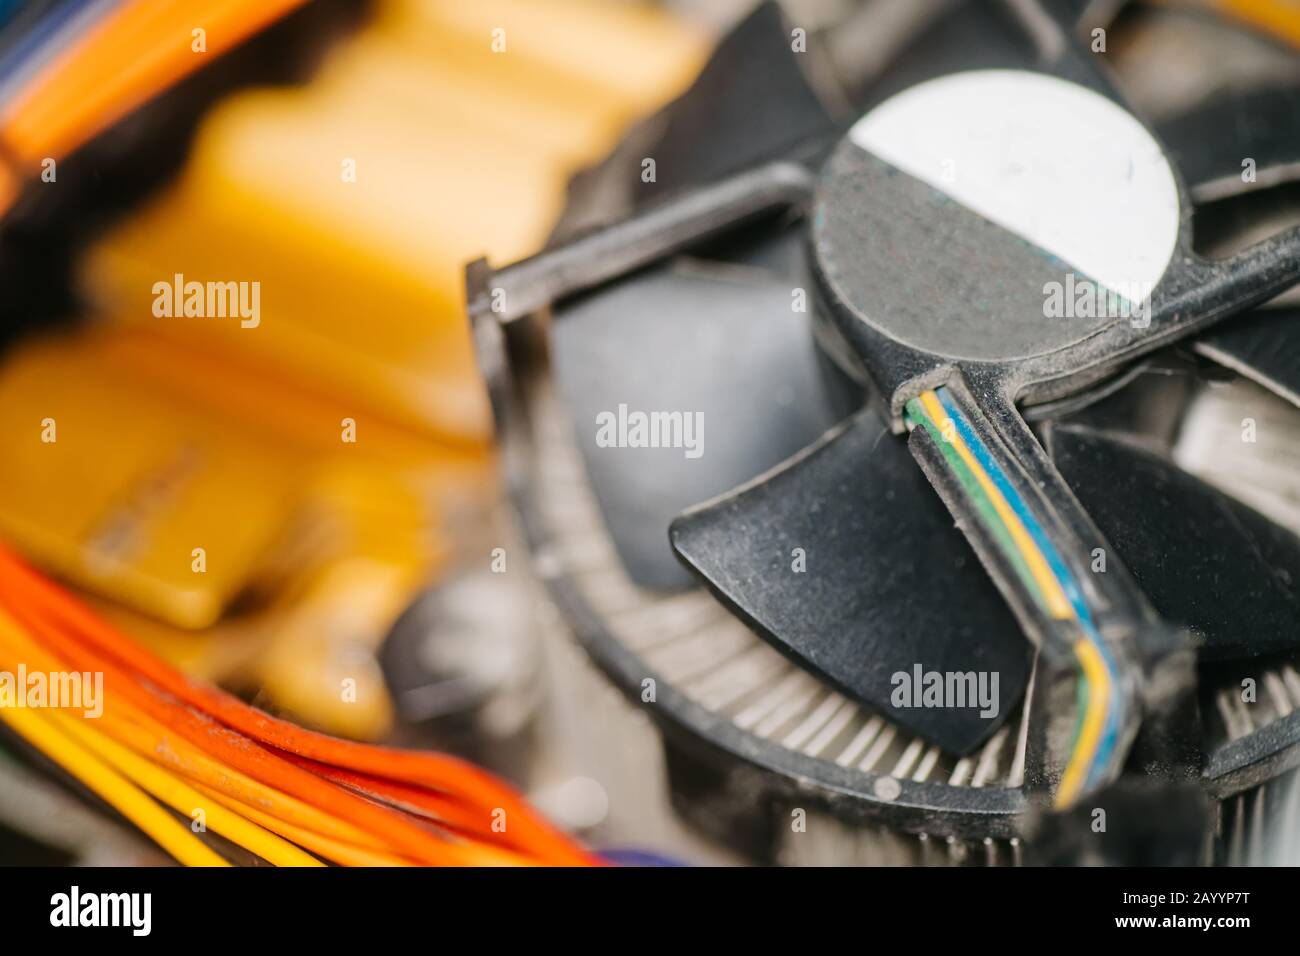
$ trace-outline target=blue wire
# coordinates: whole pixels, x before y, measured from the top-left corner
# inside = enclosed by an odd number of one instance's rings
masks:
[[[617,866],[638,867],[656,867],[683,868],[691,865],[669,856],[645,849],[630,847],[605,849],[599,853],[600,857],[606,861]]]
[[[53,7],[7,50],[0,54],[0,103],[8,100],[27,77],[48,58],[47,53],[66,47],[67,40],[81,32],[115,5],[118,0],[64,0]]]
[[[1030,509],[1013,486],[981,440],[966,421],[961,410],[955,403],[946,387],[940,387],[935,391],[963,439],[1027,529],[1046,559],[1058,581],[1062,584],[1068,600],[1081,620],[1091,625],[1091,617],[1077,584]]]
[[[1100,637],[1078,584],[1039,524],[1036,518],[979,437],[970,426],[947,388],[942,386],[935,390],[941,403],[966,444],[1030,533],[1060,583],[1085,632],[1097,647],[1112,676],[1112,684],[1117,685],[1113,678],[1116,671],[1114,661]],[[1104,733],[1088,776],[1088,782],[1092,783],[1108,762],[1117,740],[1120,708],[1117,693],[1113,698],[1115,706],[1110,708]]]

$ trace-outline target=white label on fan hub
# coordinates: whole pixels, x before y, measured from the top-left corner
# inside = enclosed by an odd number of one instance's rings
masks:
[[[851,127],[850,141],[1064,262],[1078,273],[1110,291],[1154,288],[1173,257],[1180,231],[1180,201],[1174,174],[1160,146],[1139,121],[1114,101],[1085,87],[1046,74],[1012,70],[985,70],[947,75],[912,87],[881,104]]]

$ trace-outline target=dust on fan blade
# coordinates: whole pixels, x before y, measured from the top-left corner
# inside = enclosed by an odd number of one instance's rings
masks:
[[[553,357],[562,392],[576,422],[579,442],[605,518],[628,574],[642,587],[680,589],[694,582],[674,558],[665,534],[670,522],[682,510],[748,481],[817,439],[846,414],[823,370],[804,314],[794,311],[791,286],[762,271],[740,266],[682,261],[645,272],[565,306],[553,327]]]
[[[1051,450],[1057,467],[1163,618],[1188,626],[1196,634],[1199,654],[1204,660],[1251,656],[1295,648],[1300,642],[1300,596],[1295,587],[1300,578],[1300,537],[1199,479],[1135,436],[1064,423],[1051,430]]]
[[[1290,307],[1259,310],[1252,314],[1238,318],[1199,337],[1193,346],[1197,352],[1254,381],[1295,405],[1300,405],[1300,309]]]
[[[1030,649],[1011,613],[903,443],[894,439],[879,412],[869,408],[774,472],[718,500],[688,511],[672,524],[673,547],[729,607],[780,650],[911,731],[954,753],[967,753],[984,741],[1005,721],[1022,692],[1029,672]],[[896,707],[894,692],[918,671],[990,676],[992,707],[923,707],[918,700]]]

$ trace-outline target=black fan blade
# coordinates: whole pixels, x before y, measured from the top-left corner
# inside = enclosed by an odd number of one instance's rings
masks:
[[[809,60],[820,56],[815,45],[804,52],[794,52],[790,27],[786,23],[779,4],[770,1],[761,3],[722,40],[690,89],[664,111],[664,133],[648,155],[656,160],[656,176],[639,198],[645,199],[686,186],[712,181],[725,174],[830,138],[837,128],[811,81]]]
[[[827,374],[792,286],[758,269],[702,263],[694,266],[679,263],[639,274],[565,306],[553,326],[553,359],[563,395],[574,418],[578,440],[603,514],[625,568],[637,584],[656,589],[682,589],[695,583],[672,555],[665,530],[680,511],[746,482],[811,443],[861,402],[859,397],[838,391],[838,380]],[[601,447],[600,416],[675,412],[704,425],[699,456],[686,447]]]
[[[1294,120],[1300,109],[1300,88],[1287,86],[1264,90],[1228,91],[1209,104],[1199,104],[1190,113],[1164,123],[1157,130],[1183,175],[1194,201],[1211,202],[1300,179],[1300,139],[1295,135]]]
[[[1300,405],[1300,309],[1288,307],[1258,310],[1217,327],[1197,339],[1194,345],[1196,351],[1267,388],[1293,404]]]
[[[950,5],[942,14],[935,16],[921,34],[888,63],[882,71],[869,77],[867,82],[854,91],[855,104],[862,113],[899,92],[938,75],[976,69],[1032,69],[1035,64],[1035,53],[1021,26],[1005,3],[959,3]]]
[[[671,526],[673,547],[734,612],[781,651],[911,731],[954,753],[969,753],[1000,726],[1023,691],[1032,652],[1010,610],[900,438],[891,435],[874,410],[862,411],[817,445],[759,481],[682,515]],[[899,672],[911,683],[918,668],[923,672],[997,674],[996,714],[982,717],[979,707],[895,707],[891,699]],[[792,570],[801,548],[807,570]]]
[[[1163,618],[1190,628],[1197,636],[1202,658],[1221,659],[1269,653],[1300,646],[1300,537],[1178,467],[1169,459],[1139,444],[1135,439],[1075,425],[1057,425],[1051,432],[1050,448],[1057,467]]]

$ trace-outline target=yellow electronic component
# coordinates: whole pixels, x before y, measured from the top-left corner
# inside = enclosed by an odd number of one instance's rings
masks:
[[[604,90],[543,73],[522,84],[512,69],[504,69],[461,47],[449,45],[431,50],[410,41],[410,34],[374,30],[338,51],[317,79],[313,92],[336,104],[351,100],[372,108],[378,102],[402,115],[407,126],[413,117],[436,117],[438,125],[449,122],[456,128],[480,128],[502,142],[521,144],[528,152],[517,158],[541,166],[577,167],[615,146],[627,121],[621,104]]]
[[[257,617],[256,612],[248,614],[240,613],[223,619],[211,627],[199,631],[180,628],[106,599],[92,598],[88,602],[96,612],[134,640],[192,677],[226,685],[232,676],[246,672],[266,645],[268,634],[264,628],[249,626]]]
[[[49,569],[89,590],[113,597],[181,627],[207,627],[240,591],[289,518],[301,479],[299,463],[254,432],[217,419],[163,391],[144,388],[100,362],[92,335],[75,344],[58,338],[30,343],[9,356],[0,368],[0,443],[6,452],[6,466],[0,470],[0,533]]]
[[[91,297],[114,315],[229,363],[243,364],[262,377],[330,395],[349,407],[353,418],[375,417],[428,434],[436,432],[460,441],[483,442],[489,429],[483,388],[473,375],[472,352],[466,331],[438,315],[443,306],[431,290],[428,274],[383,259],[382,250],[350,247],[351,239],[366,240],[359,230],[351,238],[317,227],[295,209],[268,210],[238,190],[207,182],[205,188],[224,195],[230,209],[220,212],[204,209],[193,193],[171,193],[116,233],[90,257],[87,276]],[[242,328],[236,321],[153,317],[151,283],[172,275],[260,282],[263,312],[257,328]],[[311,170],[285,171],[288,177],[312,180]],[[299,121],[284,132],[311,138]],[[402,216],[396,209],[383,214],[370,207],[376,217]],[[393,169],[373,169],[376,176],[396,174]],[[317,140],[333,156],[339,150]],[[284,156],[267,160],[282,165]],[[327,174],[318,168],[317,181]]]
[[[292,581],[286,597],[268,606],[235,614],[211,628],[195,632],[181,630],[102,601],[96,608],[125,633],[190,675],[237,689],[250,689],[260,705],[331,734],[359,740],[380,740],[392,726],[393,707],[375,654],[393,624],[426,576],[415,569],[358,556],[315,565]]]
[[[705,36],[653,7],[582,0],[422,0],[393,0],[383,8],[375,28],[392,35],[402,35],[424,49],[454,49],[492,57],[494,69],[513,69],[512,80],[525,89],[537,74],[563,76],[600,97],[601,104],[616,103],[626,120],[649,113],[682,90],[694,78],[707,52]]]
[[[389,729],[394,713],[375,654],[397,617],[446,558],[445,547],[423,495],[410,483],[384,469],[335,462],[308,488],[295,531],[285,536],[239,603],[217,625],[199,632],[185,631],[102,601],[98,608],[121,629],[189,674],[233,687],[253,689],[261,703],[313,727],[353,739],[378,740]]]
[[[420,579],[411,569],[362,558],[353,558],[325,566],[300,597],[293,613],[282,616],[275,638],[259,654],[246,678],[279,709],[289,713],[302,722],[332,734],[366,740],[380,739],[392,728],[393,708],[376,653],[389,628],[408,604]]]
[[[327,391],[310,391],[261,374],[245,365],[221,361],[141,326],[116,322],[111,333],[97,336],[96,353],[104,363],[120,368],[134,380],[148,381],[211,410],[212,414],[235,419],[298,456],[353,465],[360,463],[392,473],[399,472],[418,487],[430,504],[449,509],[461,505],[480,508],[494,499],[494,472],[487,449],[448,445],[411,432],[383,419],[358,413],[353,402]]]
[[[461,310],[463,262],[484,252],[503,262],[538,247],[561,209],[566,181],[579,165],[599,157],[638,113],[670,97],[684,84],[703,50],[693,34],[659,14],[560,0],[515,0],[488,5],[512,33],[504,53],[494,54],[490,29],[477,39],[463,3],[391,4],[368,32],[329,61],[317,81],[305,89],[261,90],[234,97],[214,111],[200,131],[189,166],[178,185],[106,239],[88,258],[84,284],[105,311],[181,343],[313,391],[329,393],[362,414],[460,442],[484,442],[490,419]],[[261,313],[255,325],[234,319],[156,314],[154,287],[177,276],[191,282],[259,282]],[[618,62],[611,81],[586,62],[592,57]],[[541,27],[549,7],[577,28]]]
[[[313,526],[326,526],[333,544],[317,543],[312,554],[330,556],[315,562],[285,592],[273,637],[254,663],[246,678],[278,707],[327,732],[360,739],[380,739],[390,728],[394,711],[375,655],[388,631],[419,588],[446,559],[419,496],[399,479],[373,469],[336,467],[323,474],[312,490]]]

